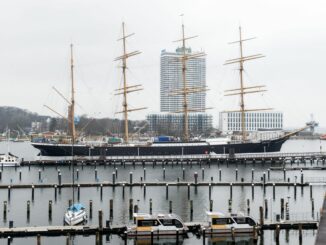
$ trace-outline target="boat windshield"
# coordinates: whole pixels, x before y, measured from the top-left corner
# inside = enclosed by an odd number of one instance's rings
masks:
[[[167,226],[174,226],[178,228],[183,228],[183,225],[179,220],[175,219],[160,219],[160,223],[161,221],[162,225]]]
[[[73,212],[77,212],[81,210],[84,210],[85,208],[82,204],[79,203],[75,204],[74,204],[67,209]]]
[[[256,225],[256,223],[252,218],[248,217],[233,217],[233,218],[237,224],[250,224],[248,225],[252,226]]]
[[[159,224],[159,223],[156,219],[153,219],[149,220],[138,220],[137,222],[137,226],[140,227],[156,226],[160,225]]]
[[[212,218],[212,225],[222,225],[233,224],[234,222],[235,221],[231,218]]]

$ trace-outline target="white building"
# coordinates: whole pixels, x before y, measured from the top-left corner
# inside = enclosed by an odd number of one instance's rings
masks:
[[[172,96],[173,91],[183,88],[182,63],[180,58],[183,53],[183,48],[177,48],[175,52],[167,52],[166,50],[162,50],[161,54],[160,63],[160,112],[175,112],[183,110],[183,95]],[[199,58],[188,59],[186,66],[187,68],[186,73],[186,77],[187,87],[202,87],[206,85],[206,60],[204,56]],[[187,94],[188,109],[197,109],[204,110],[206,103],[206,95],[205,91],[200,93]],[[186,54],[191,54],[192,52],[190,48],[186,48]]]
[[[261,130],[266,130],[275,131],[283,129],[283,112],[267,111],[256,111],[254,112],[245,112],[245,119],[246,131],[251,132]],[[219,129],[224,133],[230,132],[241,131],[241,112],[219,112]]]

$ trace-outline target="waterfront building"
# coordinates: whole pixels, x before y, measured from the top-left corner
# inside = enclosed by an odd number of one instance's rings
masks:
[[[182,66],[182,62],[180,58],[183,54],[183,48],[177,48],[175,52],[168,52],[164,50],[161,51],[160,64],[160,112],[178,112],[183,110],[183,96],[182,94],[170,96],[175,91],[183,89]],[[196,58],[188,59],[186,63],[186,75],[187,87],[206,87],[206,60],[205,56]],[[187,95],[188,108],[204,111],[206,106],[206,92],[199,92]],[[186,54],[189,55],[193,54],[191,48],[186,48]]]
[[[253,112],[245,112],[245,121],[246,131],[251,132],[260,130],[264,130],[275,131],[283,129],[283,112],[267,111],[255,111]],[[241,112],[219,112],[219,130],[224,133],[232,132],[241,131]]]
[[[177,113],[157,113],[155,114],[151,114],[147,115],[147,120],[149,123],[149,130],[159,135],[162,134],[173,135],[180,136],[183,131],[182,127],[184,118],[183,114]],[[205,113],[189,113],[188,118],[189,132],[193,135],[197,135],[203,133],[212,128],[212,115]]]
[[[182,112],[183,110],[183,96],[180,92],[178,95],[171,95],[176,91],[180,91],[183,89],[182,62],[181,58],[183,54],[183,48],[177,48],[175,52],[168,52],[165,50],[161,50],[160,65],[160,113],[149,114],[147,118],[149,125],[150,131],[156,134],[168,134],[181,136],[183,130],[184,116]],[[198,135],[212,128],[212,116],[206,113],[204,113],[206,105],[206,93],[204,90],[203,92],[191,93],[187,95],[187,102],[189,110],[201,111],[203,112],[196,112],[188,113],[188,127],[192,135]],[[205,57],[198,57],[187,60],[186,68],[186,75],[187,87],[192,88],[196,87],[203,88],[206,86],[206,61]],[[189,55],[194,54],[190,48],[186,48],[186,54]]]

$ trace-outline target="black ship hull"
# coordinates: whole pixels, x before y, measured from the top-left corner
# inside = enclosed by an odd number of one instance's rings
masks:
[[[280,151],[282,145],[288,138],[280,138],[273,140],[268,140],[259,142],[237,143],[216,144],[200,143],[174,143],[164,144],[166,143],[152,145],[136,146],[119,145],[115,146],[100,146],[78,145],[74,145],[73,150],[75,156],[97,156],[101,157],[110,156],[136,156],[181,155],[217,154],[226,154],[249,153],[276,152]],[[34,147],[40,150],[40,155],[54,157],[67,156],[67,157],[72,155],[72,145],[68,144],[33,143],[32,144]]]

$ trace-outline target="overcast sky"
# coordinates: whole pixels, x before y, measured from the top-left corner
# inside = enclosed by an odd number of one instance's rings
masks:
[[[131,107],[147,106],[148,110],[131,113],[130,119],[143,119],[147,113],[159,111],[159,69],[160,53],[163,48],[172,51],[177,47],[172,41],[180,38],[182,20],[179,14],[184,14],[186,35],[198,35],[198,38],[189,40],[188,45],[194,50],[205,51],[207,55],[207,84],[210,89],[207,98],[207,105],[215,108],[209,111],[214,117],[214,124],[218,123],[218,111],[236,109],[239,102],[238,98],[224,97],[222,92],[226,89],[239,87],[238,71],[235,66],[223,66],[224,60],[238,57],[238,47],[227,43],[238,39],[238,27],[241,23],[244,37],[257,37],[257,39],[245,43],[245,55],[260,53],[265,54],[265,58],[246,63],[245,83],[250,86],[263,84],[268,87],[268,92],[260,95],[249,95],[246,101],[249,108],[271,107],[284,113],[286,127],[299,127],[309,120],[312,113],[321,126],[326,126],[325,102],[326,98],[326,1],[275,0],[271,1],[261,0],[121,0],[58,0],[54,1],[38,0],[1,0],[0,5],[0,76],[1,86],[0,105],[21,107],[40,114],[55,115],[42,106],[47,104],[61,113],[66,113],[66,104],[52,89],[53,85],[69,98],[69,44],[74,43],[75,49],[76,97],[78,104],[77,113],[98,117],[115,117],[115,112],[120,111],[122,99],[113,95],[115,90],[121,86],[121,70],[118,63],[112,60],[121,54],[121,42],[116,42],[122,33],[121,22],[125,21],[127,33],[136,32],[128,41],[127,51],[141,50],[141,54],[129,59],[128,83],[133,84],[142,83],[145,89],[132,95],[129,100]]]

